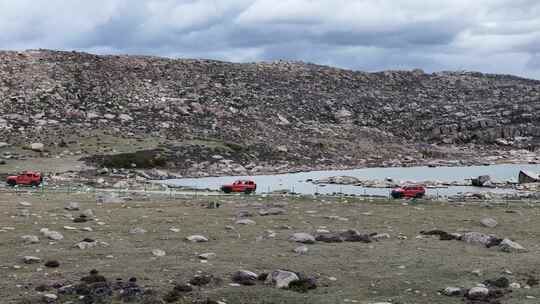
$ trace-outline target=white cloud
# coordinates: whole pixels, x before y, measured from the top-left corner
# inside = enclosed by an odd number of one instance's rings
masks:
[[[226,0],[96,0],[92,1],[74,0],[0,0],[0,49],[48,48],[57,49],[76,49],[101,53],[130,53],[185,57],[208,57],[217,59],[239,61],[271,60],[280,58],[310,61],[357,69],[375,70],[420,67],[427,70],[462,69],[515,74],[538,78],[540,74],[539,54],[540,48],[540,2],[533,0],[440,0],[436,1],[414,0]]]

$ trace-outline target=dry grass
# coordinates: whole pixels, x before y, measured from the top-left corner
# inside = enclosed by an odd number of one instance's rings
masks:
[[[0,192],[0,227],[12,227],[16,229],[0,232],[0,260],[2,276],[0,292],[7,303],[35,294],[35,285],[60,280],[76,281],[94,267],[110,279],[136,277],[142,285],[151,286],[163,293],[170,290],[173,282],[186,281],[199,271],[208,272],[223,279],[223,285],[204,288],[196,293],[216,299],[225,299],[227,303],[345,303],[347,299],[365,303],[385,302],[400,303],[462,303],[461,299],[438,295],[437,291],[448,286],[468,287],[484,280],[501,276],[504,270],[511,270],[513,275],[506,275],[511,281],[524,282],[529,274],[540,278],[540,223],[538,219],[540,208],[515,205],[507,207],[455,206],[439,203],[427,203],[408,207],[389,201],[368,202],[359,199],[265,198],[250,196],[211,198],[221,202],[221,209],[208,209],[204,207],[209,198],[194,198],[174,199],[137,197],[125,204],[111,204],[97,205],[93,196],[72,194],[18,195]],[[248,269],[259,273],[282,268],[319,276],[319,288],[306,294],[274,289],[266,286],[229,287],[231,273],[239,269]],[[368,244],[358,243],[318,244],[310,245],[308,254],[299,256],[291,251],[298,245],[287,240],[292,232],[313,232],[322,226],[330,230],[353,228],[363,232],[388,232],[390,239]],[[465,244],[457,241],[440,241],[434,238],[417,239],[418,231],[437,228],[452,232],[469,230],[492,233],[513,239],[529,249],[528,253],[512,254]],[[224,226],[233,225],[236,211],[246,209],[256,213],[257,208],[274,204],[284,205],[289,212],[285,215],[252,218],[257,224],[253,226],[235,226],[235,231],[226,230]],[[80,202],[83,209],[92,208],[98,219],[107,225],[99,226],[96,221],[77,224],[65,217],[64,205],[70,201]],[[38,233],[43,226],[64,233],[65,239],[53,244],[41,238],[40,244],[25,245],[20,239],[22,235]],[[527,299],[526,295],[540,298],[540,288],[516,290],[504,303],[538,303],[539,299]],[[47,269],[41,265],[24,265],[19,258],[25,255],[35,255],[45,260],[58,259],[62,265],[56,270]],[[110,247],[101,247],[84,250],[73,248],[74,244],[86,237],[109,243]],[[33,203],[30,218],[15,216],[20,200]],[[494,217],[501,223],[494,229],[484,228],[477,222],[484,216]],[[185,236],[200,234],[210,237],[209,243],[193,244],[185,241]],[[196,254],[213,251],[217,256],[205,264],[200,262]],[[93,232],[63,230],[64,225],[79,227],[93,227]],[[140,226],[148,231],[145,235],[129,235],[128,229]],[[150,251],[157,248],[165,250],[168,256],[154,259]],[[277,232],[276,238],[262,238],[268,229]],[[331,215],[345,217],[348,221],[325,218]],[[484,274],[480,277],[470,272],[480,268]],[[171,227],[180,228],[180,233],[170,232]],[[292,226],[291,230],[282,229],[284,225]],[[12,265],[20,265],[22,269],[14,269]],[[507,213],[508,208],[518,213]],[[400,240],[399,235],[408,237]]]

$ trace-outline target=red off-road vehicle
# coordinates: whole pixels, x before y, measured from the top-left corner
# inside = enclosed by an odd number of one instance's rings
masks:
[[[392,190],[391,195],[392,197],[397,199],[400,198],[420,198],[424,196],[426,192],[426,191],[425,187],[417,185],[407,185],[409,186],[400,187]]]
[[[6,180],[7,185],[12,186],[20,185],[27,186],[33,186],[37,187],[38,186],[43,182],[43,178],[40,172],[25,171],[15,176],[8,176]]]
[[[221,190],[225,193],[238,192],[242,192],[248,194],[249,194],[256,191],[256,184],[254,181],[248,180],[238,180],[231,184],[226,184],[221,187]]]

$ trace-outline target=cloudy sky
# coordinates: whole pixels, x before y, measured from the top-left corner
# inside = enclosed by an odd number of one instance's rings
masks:
[[[540,1],[536,0],[91,0],[0,0],[0,49],[15,50],[42,48],[86,51],[96,53],[148,54],[171,57],[206,58],[240,62],[281,59],[306,61],[359,70],[375,71],[389,69],[404,69],[421,68],[427,71],[462,70],[515,74],[540,79]]]

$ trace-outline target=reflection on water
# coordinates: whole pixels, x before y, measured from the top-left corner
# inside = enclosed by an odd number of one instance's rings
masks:
[[[520,170],[526,170],[536,172],[540,172],[540,165],[521,165],[510,164],[506,165],[458,167],[441,167],[431,168],[427,167],[389,168],[372,168],[336,171],[316,171],[286,174],[253,176],[233,176],[177,179],[165,181],[166,184],[204,189],[218,190],[222,184],[230,183],[238,179],[253,179],[258,185],[257,192],[261,193],[279,190],[286,190],[303,194],[311,194],[318,193],[325,194],[338,193],[362,195],[381,195],[385,196],[389,194],[390,189],[369,188],[347,185],[316,185],[305,181],[309,179],[313,180],[335,176],[351,176],[361,179],[376,180],[389,179],[412,182],[433,181],[459,181],[481,175],[489,175],[494,179],[516,181]],[[426,194],[444,196],[453,195],[463,192],[496,192],[503,193],[514,192],[509,189],[491,189],[471,187],[451,187],[439,189],[428,189]]]

